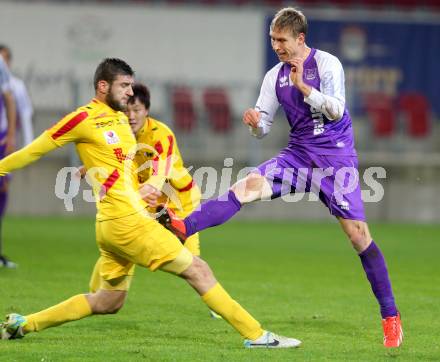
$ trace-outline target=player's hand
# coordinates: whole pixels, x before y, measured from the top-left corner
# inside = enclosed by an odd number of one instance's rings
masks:
[[[312,87],[303,82],[303,66],[304,60],[300,58],[294,58],[288,63],[291,65],[290,78],[294,86],[303,93],[304,96],[307,97],[309,96],[312,90]]]
[[[257,128],[260,120],[261,116],[260,112],[259,112],[254,109],[250,108],[246,110],[243,115],[243,123],[254,128]]]
[[[15,136],[7,136],[6,143],[5,151],[6,155],[8,155],[14,152],[16,148],[16,145]]]
[[[298,88],[303,84],[303,64],[304,60],[300,58],[294,58],[288,63],[291,65],[290,78],[294,86]]]
[[[82,179],[84,179],[85,178],[87,173],[87,169],[83,165],[79,167],[78,166],[78,170],[75,174],[75,177]]]
[[[149,206],[154,207],[158,206],[159,204],[158,199],[162,196],[162,192],[157,189],[153,186],[148,184],[145,184],[141,186],[140,191],[139,189],[142,198]]]

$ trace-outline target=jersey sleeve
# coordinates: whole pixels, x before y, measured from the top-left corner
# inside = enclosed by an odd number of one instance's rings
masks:
[[[32,117],[33,111],[32,103],[24,83],[23,81],[15,77],[12,77],[11,80],[12,91],[14,95],[17,106],[17,111],[18,117],[23,135],[23,141],[25,145],[29,144],[34,138],[33,133]]]
[[[261,117],[257,128],[250,127],[250,131],[252,135],[258,138],[261,138],[268,134],[272,125],[274,116],[279,106],[279,102],[276,93],[276,86],[275,88],[277,74],[278,74],[279,67],[275,67],[268,72],[265,76],[261,87],[260,92],[255,108],[259,113],[260,113]]]
[[[319,75],[320,73],[320,91],[314,88],[312,90],[309,96],[304,98],[304,101],[315,108],[323,112],[326,117],[330,120],[340,120],[344,114],[345,104],[345,81],[343,67],[339,60],[335,57],[325,53],[324,55],[318,56],[317,60]]]
[[[70,142],[77,142],[81,140],[86,137],[86,130],[84,126],[84,122],[88,117],[88,112],[80,110],[71,113],[66,116],[57,123],[52,127],[46,131],[46,132],[57,146],[60,147]]]
[[[148,184],[154,187],[161,191],[166,180],[170,178],[174,162],[177,156],[176,153],[176,141],[175,136],[171,132],[167,133],[163,132],[153,146],[155,150],[155,155],[152,161],[152,173],[146,182]]]
[[[0,161],[0,176],[3,176],[12,171],[18,169],[22,168],[36,161],[44,155],[53,150],[57,148],[57,146],[49,135],[45,132],[28,145],[20,150],[13,153],[8,156]]]

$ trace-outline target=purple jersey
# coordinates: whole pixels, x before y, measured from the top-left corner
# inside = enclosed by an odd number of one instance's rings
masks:
[[[279,63],[266,74],[257,103],[256,108],[262,115],[258,129],[253,129],[251,133],[260,138],[269,132],[277,108],[281,105],[285,113],[290,126],[289,145],[319,155],[338,155],[355,156],[354,139],[350,116],[345,106],[345,98],[344,75],[342,66],[338,59],[331,54],[312,48],[310,54],[304,62],[304,69],[303,78],[304,82],[312,87],[312,93],[306,98],[292,83],[289,75],[291,67],[288,63]],[[335,112],[328,112],[329,108]]]

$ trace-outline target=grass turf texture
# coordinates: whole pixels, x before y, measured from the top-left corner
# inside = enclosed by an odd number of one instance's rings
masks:
[[[371,225],[373,235],[386,255],[396,296],[403,318],[405,337],[404,346],[396,352],[382,348],[382,334],[378,308],[358,259],[336,224],[302,223],[243,223],[235,222],[206,231],[201,235],[202,254],[226,289],[268,329],[303,340],[303,346],[296,350],[245,350],[239,335],[223,321],[211,319],[205,306],[184,281],[161,272],[152,273],[138,268],[125,306],[117,315],[92,317],[30,335],[19,341],[0,341],[0,361],[136,361],[143,360],[166,361],[292,361],[342,360],[349,361],[432,361],[440,359],[440,303],[439,242],[440,226],[392,225]],[[40,310],[86,290],[93,265],[98,255],[94,239],[94,221],[89,219],[25,218],[7,218],[4,223],[7,255],[20,264],[17,270],[0,269],[0,313],[18,312],[24,314]]]

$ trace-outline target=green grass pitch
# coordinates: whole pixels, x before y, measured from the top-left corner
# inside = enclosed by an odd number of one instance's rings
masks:
[[[196,294],[184,281],[161,272],[152,273],[138,268],[126,305],[117,315],[96,316],[30,335],[19,341],[0,341],[0,361],[306,361],[440,361],[440,225],[370,225],[373,235],[386,256],[398,304],[402,314],[405,333],[404,345],[397,351],[387,351],[382,346],[382,334],[378,308],[357,256],[336,224],[306,223],[233,222],[201,233],[202,255],[211,265],[217,277],[230,294],[254,315],[267,329],[303,340],[303,346],[296,350],[245,350],[239,335],[223,321],[210,319],[207,309]],[[94,223],[93,219],[29,218],[7,218],[4,223],[6,253],[21,266],[16,270],[0,269],[0,314],[16,311],[25,314],[43,309],[76,294],[87,291],[89,277],[97,255],[94,237]]]

